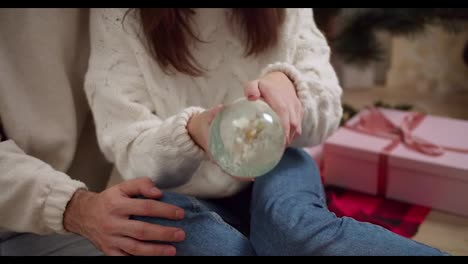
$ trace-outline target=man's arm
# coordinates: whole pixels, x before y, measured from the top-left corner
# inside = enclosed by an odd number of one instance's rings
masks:
[[[58,232],[58,233],[65,232],[63,225],[63,215],[68,202],[76,190],[81,188],[86,189],[85,183],[73,180],[65,174],[54,169],[50,166],[42,161],[26,154],[11,140],[6,140],[5,134],[0,133],[0,212],[0,228],[18,232],[30,232],[40,234],[44,234]]]

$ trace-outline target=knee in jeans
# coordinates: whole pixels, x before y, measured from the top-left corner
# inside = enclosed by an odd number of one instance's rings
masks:
[[[290,167],[292,167],[318,174],[319,172],[317,164],[315,162],[309,154],[302,149],[298,148],[287,148],[284,154],[283,159],[286,163],[287,162]]]
[[[198,208],[198,204],[194,203],[194,198],[182,194],[171,192],[164,192],[163,196],[158,201],[169,204],[174,205],[188,211],[193,210],[197,210]],[[139,196],[135,198],[144,199],[150,199],[143,196]]]

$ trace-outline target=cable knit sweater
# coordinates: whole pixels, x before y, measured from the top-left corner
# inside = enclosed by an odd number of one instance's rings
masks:
[[[83,187],[97,192],[104,188],[110,173],[111,165],[106,162],[97,144],[91,115],[83,88],[89,53],[89,37],[88,32],[89,10],[74,8],[67,9],[55,8],[1,8],[0,15],[0,125],[3,129],[0,133],[0,245],[2,239],[11,235],[2,231],[31,232],[39,234],[62,233],[66,232],[63,226],[63,215],[69,201],[76,190]]]
[[[232,195],[242,189],[247,183],[238,181],[223,172],[192,140],[186,127],[191,116],[220,103],[229,103],[243,96],[243,88],[246,83],[272,71],[282,71],[292,79],[305,111],[302,126],[302,135],[293,142],[294,146],[302,147],[319,144],[336,129],[342,116],[341,99],[342,90],[329,60],[330,50],[325,39],[314,23],[312,9],[288,9],[285,22],[281,28],[279,42],[275,48],[255,57],[244,57],[244,43],[229,24],[228,15],[229,9],[196,9],[192,26],[199,38],[206,41],[191,47],[194,57],[208,73],[200,77],[194,77],[179,73],[171,75],[165,73],[151,55],[142,31],[137,12],[129,12],[125,18],[126,9],[94,9],[91,15],[91,54],[85,88],[95,119],[99,144],[108,159],[113,162],[124,179],[148,176],[162,188],[202,198],[214,198]]]

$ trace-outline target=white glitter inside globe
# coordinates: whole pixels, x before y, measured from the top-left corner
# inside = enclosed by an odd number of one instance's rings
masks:
[[[233,176],[242,177],[257,177],[263,175],[275,167],[283,155],[284,149],[284,133],[279,119],[275,112],[264,102],[260,100],[252,101],[241,99],[229,105],[225,106],[221,112],[215,117],[210,128],[210,139],[209,146],[210,152],[213,158],[223,170]]]

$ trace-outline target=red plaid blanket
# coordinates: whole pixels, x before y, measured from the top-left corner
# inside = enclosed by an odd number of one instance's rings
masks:
[[[397,234],[410,238],[416,234],[420,225],[430,211],[430,208],[399,202],[357,192],[330,186],[325,187],[329,210],[333,212],[338,216],[348,216],[360,221],[368,222],[379,225]]]

